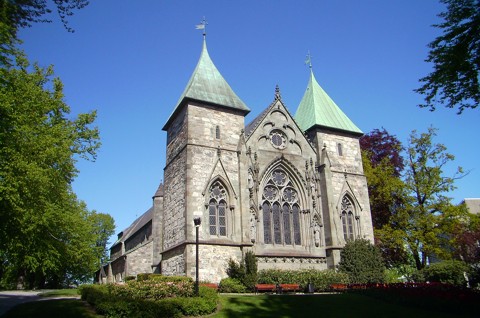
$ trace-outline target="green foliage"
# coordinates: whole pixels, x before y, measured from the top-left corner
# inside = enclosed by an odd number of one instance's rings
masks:
[[[363,239],[359,239],[347,242],[344,248],[341,252],[341,259],[339,265],[339,271],[346,273],[349,277],[350,283],[376,283],[383,282],[385,278],[384,275],[385,268],[381,253],[378,248],[373,245],[370,241]]]
[[[298,284],[304,288],[310,283],[313,284],[315,291],[321,291],[328,290],[331,284],[346,284],[350,282],[347,274],[333,270],[322,270],[322,271],[313,269],[297,270],[268,269],[259,271],[258,276],[258,283],[267,284]]]
[[[225,278],[220,281],[219,287],[219,291],[223,293],[245,293],[247,290],[245,286],[242,282],[237,279],[233,278]]]
[[[244,266],[239,263],[232,258],[230,258],[227,263],[227,267],[226,272],[228,276],[229,277],[234,279],[241,280],[245,274],[244,270]]]
[[[456,232],[462,222],[468,219],[467,209],[462,205],[453,205],[450,198],[445,195],[455,189],[454,181],[464,176],[463,170],[459,167],[454,175],[449,177],[443,175],[443,170],[447,164],[454,160],[454,156],[448,153],[444,145],[432,143],[437,131],[431,127],[426,133],[418,134],[415,130],[411,133],[406,152],[405,168],[403,177],[404,187],[404,193],[401,205],[397,206],[388,223],[375,231],[376,239],[381,243],[382,249],[385,247],[401,253],[405,252],[412,257],[412,262],[418,270],[426,266],[428,257],[434,255],[443,259],[450,259],[453,255],[451,247]]]
[[[150,279],[138,281],[134,284],[129,283],[126,287],[123,285],[83,285],[80,290],[83,299],[96,308],[97,312],[108,317],[166,317],[197,316],[210,314],[216,310],[218,299],[218,295],[216,291],[210,288],[202,286],[199,287],[199,297],[193,297],[193,282],[190,278],[191,287],[191,291],[187,297],[182,286],[187,281],[174,276],[169,283],[167,276],[165,279]],[[162,287],[158,288],[152,285],[176,285],[177,294],[165,293],[161,291],[167,287]],[[155,293],[159,292],[164,296],[163,298]]]
[[[257,273],[258,269],[257,264],[257,260],[253,252],[248,250],[245,254],[244,260],[245,268],[245,274],[242,282],[246,287],[249,291],[254,291],[257,280]]]
[[[99,145],[99,131],[94,125],[96,113],[79,114],[76,119],[71,119],[69,106],[64,103],[63,85],[58,78],[53,78],[53,67],[42,68],[37,65],[30,66],[27,60],[19,55],[15,67],[0,68],[0,142],[0,208],[0,261],[0,280],[7,285],[19,280],[29,287],[55,287],[90,280],[105,255],[107,241],[114,229],[113,219],[108,215],[89,211],[84,203],[78,201],[70,186],[79,171],[74,166],[79,158],[95,160]]]
[[[229,259],[226,270],[227,274],[230,278],[234,279],[240,282],[245,286],[248,291],[254,291],[255,285],[257,281],[257,261],[255,256],[252,251],[247,251],[244,257],[240,263],[237,262],[233,259]]]
[[[134,276],[126,276],[124,279],[125,282],[132,281],[130,280],[134,280],[137,278]]]
[[[401,279],[402,274],[400,272],[397,268],[392,268],[390,269],[386,269],[384,275],[384,282],[389,284],[392,283],[399,283],[404,281],[405,280]]]
[[[431,282],[438,282],[461,286],[465,287],[467,282],[464,275],[467,274],[467,278],[470,271],[470,267],[466,263],[459,261],[453,260],[448,261],[444,261],[437,263],[430,264],[421,271],[423,275],[423,280]]]
[[[480,85],[479,81],[480,63],[480,12],[478,0],[441,0],[447,7],[447,11],[438,15],[444,20],[435,26],[444,32],[429,44],[430,51],[426,61],[433,63],[433,72],[420,80],[424,85],[415,91],[425,96],[425,103],[419,107],[428,107],[432,112],[439,103],[448,108],[458,107],[458,114],[462,113],[465,108],[476,108],[480,102]]]

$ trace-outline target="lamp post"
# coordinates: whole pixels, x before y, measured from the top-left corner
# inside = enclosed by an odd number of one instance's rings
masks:
[[[199,296],[199,228],[201,224],[201,219],[200,217],[196,217],[193,219],[196,230],[196,271],[195,290],[195,295],[198,296]]]

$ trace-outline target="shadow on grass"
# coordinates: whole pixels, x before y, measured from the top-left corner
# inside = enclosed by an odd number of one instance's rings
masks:
[[[273,295],[251,296],[221,296],[221,302],[222,308],[218,314],[211,316],[217,318],[274,317],[368,317],[406,317],[410,318],[431,316],[433,315],[437,318],[460,317],[475,317],[470,315],[462,315],[446,313],[415,307],[404,306],[376,299],[364,295],[348,293],[344,294],[306,295]]]
[[[20,317],[25,318],[49,318],[56,317],[79,318],[97,318],[101,316],[95,314],[95,313],[86,303],[76,299],[55,299],[51,300],[43,300],[25,303],[16,306],[0,317],[3,318],[16,318]]]

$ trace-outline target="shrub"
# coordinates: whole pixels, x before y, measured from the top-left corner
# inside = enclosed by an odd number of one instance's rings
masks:
[[[242,282],[237,279],[231,278],[225,278],[220,281],[219,287],[219,291],[223,293],[244,293],[246,292],[246,288],[242,283]]]
[[[229,277],[235,279],[241,280],[245,273],[245,270],[243,266],[236,261],[234,259],[230,258],[227,263],[227,267],[226,272],[228,276]]]
[[[133,280],[137,279],[136,278],[135,276],[126,276],[124,279],[125,282]]]
[[[465,278],[464,273],[469,273],[470,269],[466,263],[459,261],[453,260],[448,261],[444,261],[437,263],[433,263],[426,267],[421,271],[423,275],[425,281],[434,282],[438,282],[461,286],[465,287],[467,282]]]
[[[91,305],[95,307],[98,313],[113,318],[133,317],[134,318],[139,317],[153,318],[207,315],[212,313],[216,310],[218,298],[216,291],[208,287],[200,286],[199,291],[200,297],[178,297],[164,298],[159,300],[147,299],[143,299],[132,296],[124,291],[129,287],[125,285],[86,285],[82,286],[81,291],[82,299],[88,301]],[[139,283],[144,283],[147,281],[142,281]]]
[[[257,280],[257,259],[252,251],[246,251],[245,256],[240,263],[236,262],[234,259],[230,258],[227,265],[226,271],[229,278],[235,279],[245,286],[247,290],[254,291]]]
[[[380,250],[369,241],[365,239],[359,239],[347,242],[344,248],[341,252],[341,259],[339,265],[339,271],[346,273],[349,277],[351,283],[361,284],[370,283],[380,283],[384,281],[384,274],[385,268],[382,256]]]
[[[403,281],[401,278],[402,274],[400,273],[398,269],[394,268],[390,268],[392,269],[386,269],[384,273],[385,283],[399,283]]]

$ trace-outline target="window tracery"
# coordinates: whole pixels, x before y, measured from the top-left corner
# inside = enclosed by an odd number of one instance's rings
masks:
[[[224,186],[218,181],[215,181],[209,189],[209,194],[210,198],[208,207],[209,213],[209,229],[210,235],[225,236],[227,235],[227,218],[226,220],[227,212],[227,192]]]
[[[300,229],[300,210],[298,193],[285,171],[276,168],[272,173],[263,189],[262,199],[264,239],[264,243],[269,244],[298,245],[302,244]]]
[[[354,207],[350,199],[346,195],[342,198],[341,209],[341,215],[343,231],[345,240],[353,240],[354,238]]]

